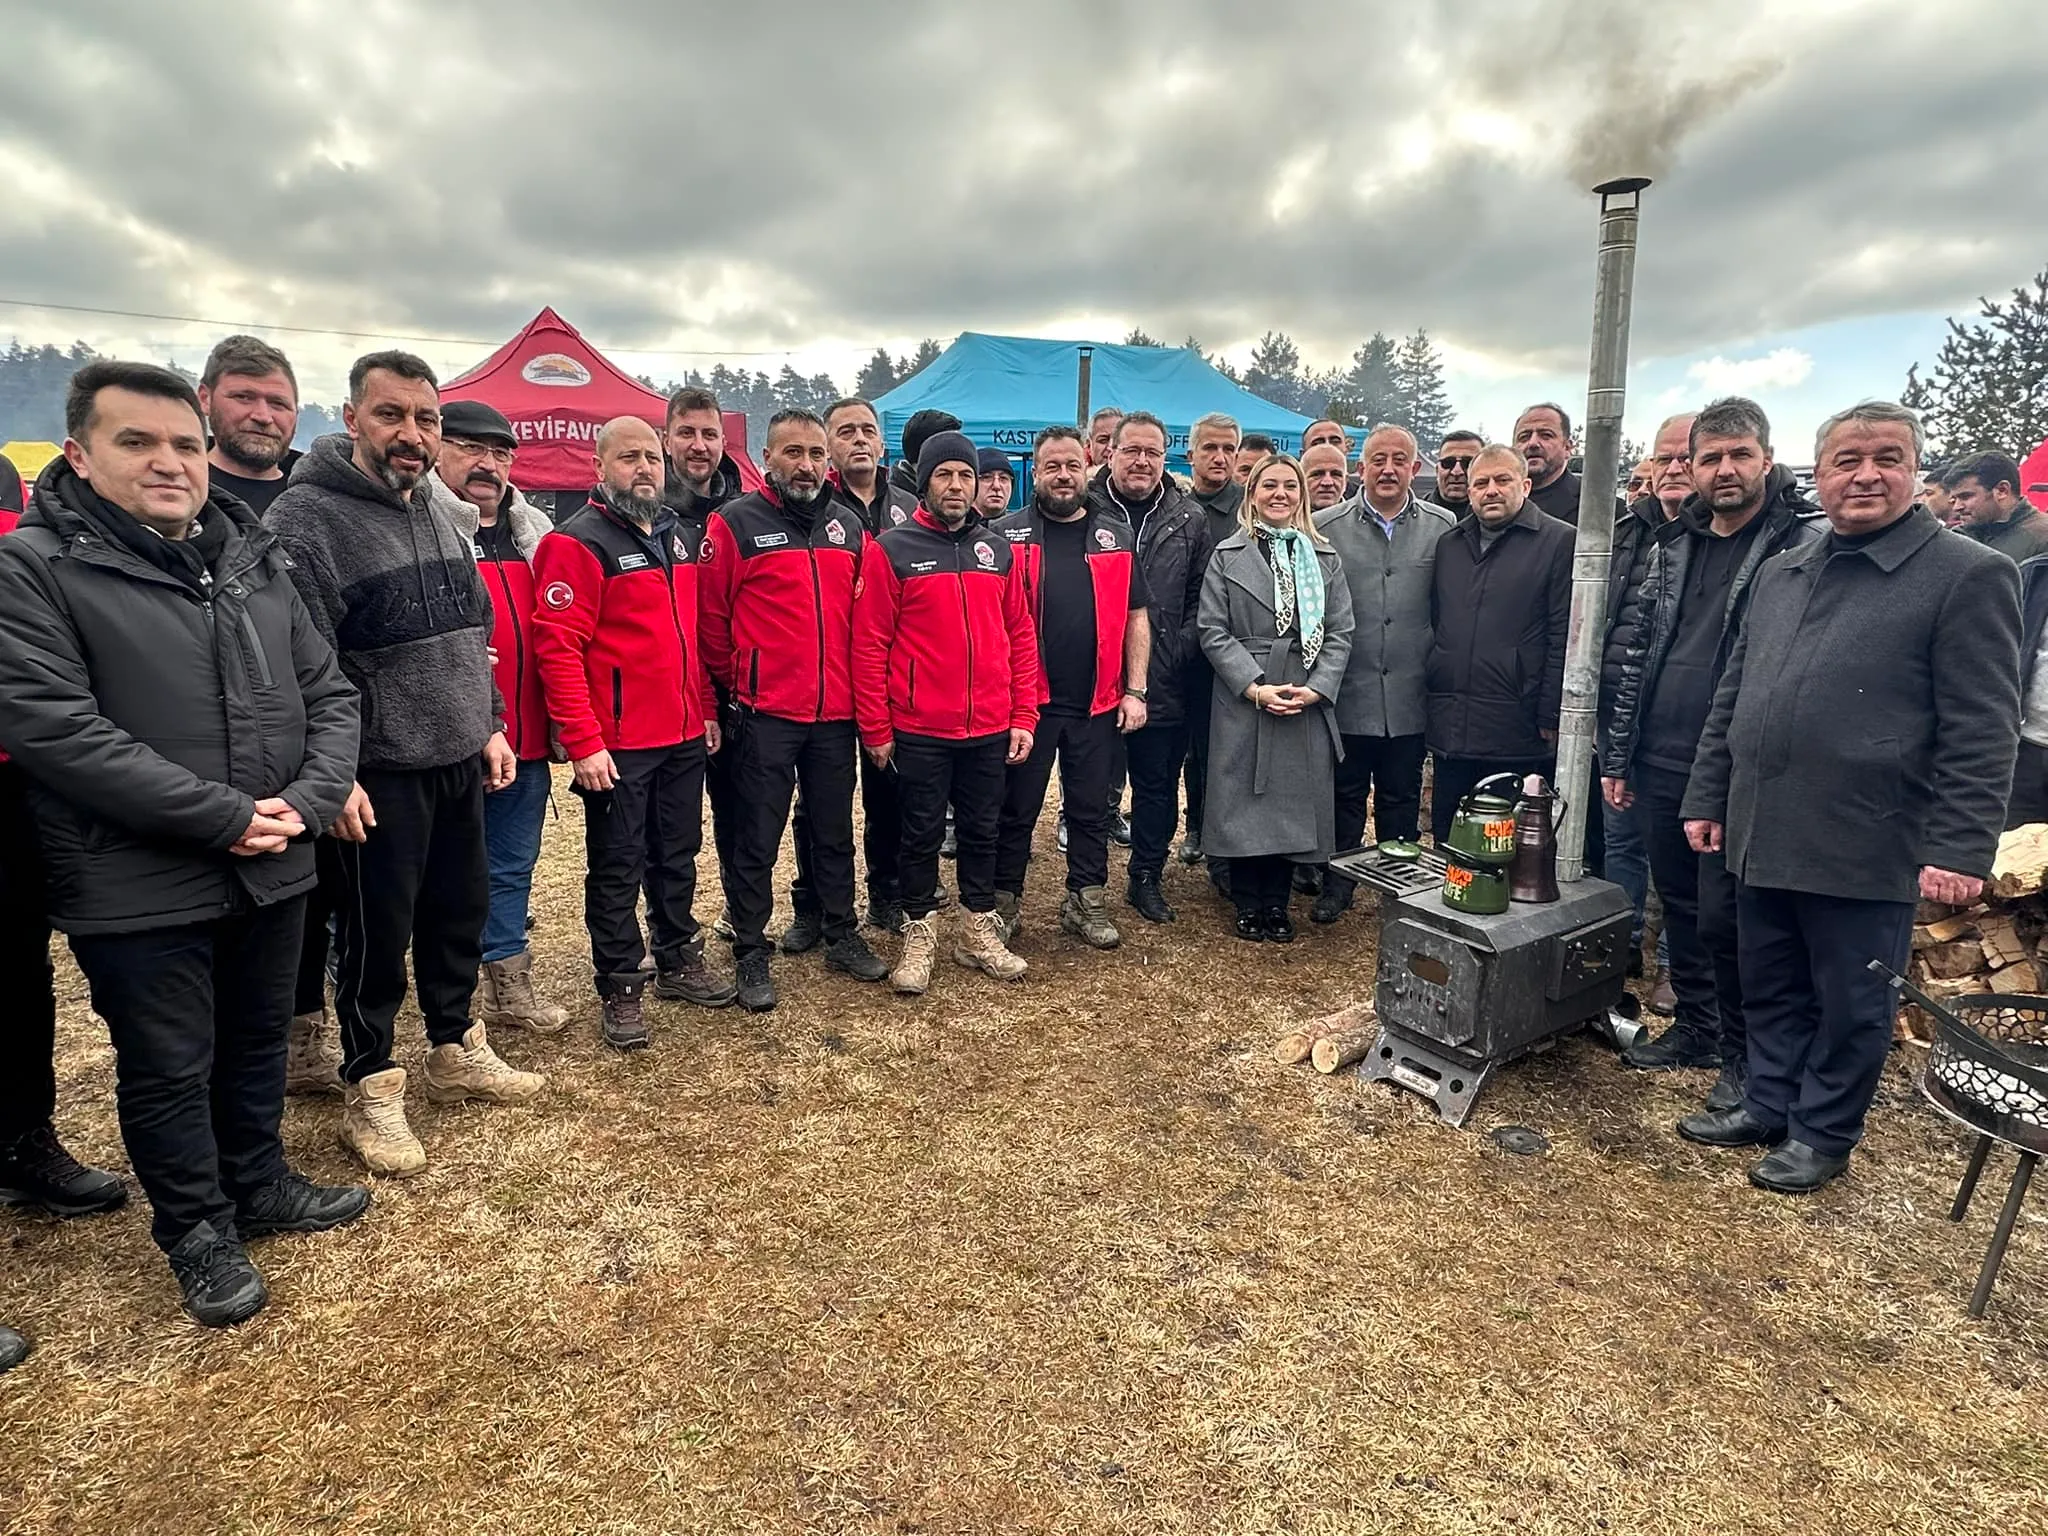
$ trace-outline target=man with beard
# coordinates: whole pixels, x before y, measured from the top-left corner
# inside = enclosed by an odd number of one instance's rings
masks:
[[[298,390],[292,366],[281,351],[252,336],[236,335],[223,339],[210,353],[197,390],[212,441],[209,457],[210,487],[233,494],[261,517],[285,487],[292,469],[301,455],[290,447],[296,428]]]
[[[1572,453],[1572,427],[1569,416],[1561,406],[1547,402],[1529,407],[1516,420],[1513,443],[1524,455],[1532,484],[1530,497],[1545,514],[1576,527],[1582,494],[1582,478],[1568,469]],[[1626,510],[1618,496],[1615,502],[1617,520]]]
[[[1739,1107],[1690,1115],[1678,1124],[1682,1137],[1711,1147],[1773,1147],[1748,1173],[1752,1184],[1783,1195],[1813,1192],[1844,1171],[1859,1140],[1893,1040],[1897,996],[1869,961],[1905,971],[1918,899],[1965,907],[1979,899],[1996,855],[2020,722],[2020,577],[2011,561],[1964,538],[1949,537],[1916,499],[1921,427],[1916,415],[1891,402],[1867,402],[1833,416],[1816,435],[1816,489],[1830,532],[1762,564],[1707,715],[1680,812],[1695,852],[1724,851],[1736,892],[1748,1077]],[[1695,483],[1713,484],[1702,436],[1695,441]]]
[[[1455,523],[1445,511],[1414,496],[1411,489],[1418,463],[1416,440],[1404,427],[1382,426],[1369,433],[1361,452],[1362,495],[1316,514],[1314,526],[1340,558],[1354,608],[1353,645],[1334,705],[1343,751],[1333,779],[1336,847],[1343,851],[1361,844],[1370,801],[1376,842],[1415,841],[1419,834],[1426,712],[1424,668],[1432,642],[1431,599],[1438,543]],[[1336,922],[1353,904],[1355,884],[1332,868],[1325,876],[1310,918],[1321,925]],[[1320,446],[1311,455],[1333,452]]]
[[[485,822],[490,888],[489,912],[483,935],[481,1015],[487,1024],[554,1034],[567,1024],[567,1011],[537,998],[527,933],[531,886],[551,792],[550,727],[533,640],[534,586],[530,561],[552,523],[508,482],[517,441],[509,420],[491,406],[479,401],[451,401],[443,405],[441,450],[429,487],[436,507],[470,543],[493,605],[492,646],[496,656],[495,681],[505,709],[505,731],[518,763],[514,781],[485,797]]]
[[[1118,422],[1108,468],[1091,482],[1090,500],[1097,510],[1120,516],[1136,534],[1136,560],[1149,598],[1150,660],[1145,680],[1147,723],[1125,736],[1132,796],[1132,833],[1126,900],[1147,921],[1166,924],[1177,917],[1161,890],[1164,864],[1178,818],[1180,774],[1189,750],[1188,689],[1208,698],[1207,668],[1195,639],[1196,614],[1211,545],[1207,513],[1200,502],[1183,493],[1165,472],[1167,431],[1157,415],[1135,411]],[[1188,831],[1199,839],[1201,806],[1190,803]]]
[[[1325,441],[1304,451],[1300,462],[1307,486],[1310,512],[1314,514],[1329,510],[1345,500],[1349,469],[1342,450]]]
[[[783,410],[768,423],[764,461],[765,489],[729,502],[708,524],[701,596],[701,628],[705,666],[738,707],[739,734],[722,749],[734,754],[733,778],[743,810],[727,884],[732,896],[737,998],[748,1011],[766,1011],[776,1005],[765,927],[771,911],[773,870],[795,790],[803,796],[809,888],[818,906],[826,966],[873,983],[889,973],[856,931],[852,815],[856,749],[851,670],[854,588],[868,538],[855,505],[830,487],[825,423],[805,410]]]
[[[1602,790],[1609,809],[1634,808],[1664,910],[1676,1023],[1655,1040],[1632,1046],[1622,1060],[1643,1071],[1718,1066],[1721,1075],[1706,1101],[1712,1111],[1734,1110],[1743,1100],[1747,1047],[1735,920],[1735,892],[1722,854],[1696,852],[1686,840],[1680,809],[1716,685],[1737,640],[1754,581],[1765,560],[1825,535],[1788,471],[1774,465],[1766,416],[1753,401],[1733,397],[1712,402],[1694,418],[1680,418],[1695,492],[1656,533],[1605,733]],[[1659,437],[1660,457],[1670,450],[1669,424]]]
[[[1469,485],[1469,467],[1477,451],[1484,446],[1484,439],[1477,433],[1459,428],[1444,436],[1438,454],[1435,490],[1431,500],[1452,514],[1456,520],[1470,514]]]
[[[1006,948],[995,906],[996,841],[1006,766],[1021,763],[1032,750],[1039,686],[1037,648],[1023,586],[1021,565],[1008,542],[973,516],[977,454],[968,438],[944,431],[924,441],[919,458],[920,509],[911,523],[885,532],[862,566],[856,597],[853,652],[854,701],[862,744],[879,767],[894,763],[901,777],[905,938],[891,982],[900,993],[922,993],[929,987],[937,939],[931,922],[947,803],[956,811],[961,932],[952,954],[957,963],[1006,981],[1020,978],[1028,966]]]
[[[1189,452],[1192,498],[1205,512],[1207,545],[1210,549],[1239,530],[1238,516],[1245,489],[1235,473],[1241,432],[1233,417],[1213,412],[1197,420],[1191,429]],[[1202,862],[1201,823],[1205,805],[1211,696],[1209,662],[1197,652],[1189,657],[1188,676],[1181,692],[1187,735],[1184,775],[1187,812],[1186,833],[1178,852],[1182,862],[1190,865]]]
[[[1015,935],[1033,833],[1057,759],[1067,813],[1067,888],[1059,913],[1060,928],[1098,949],[1114,948],[1121,938],[1106,909],[1108,799],[1117,736],[1144,726],[1150,645],[1148,599],[1130,525],[1087,501],[1084,443],[1076,429],[1056,425],[1040,431],[1034,443],[1034,503],[997,524],[1023,563],[1023,580],[1038,639],[1041,674],[1038,724],[1029,758],[1009,768],[998,831],[996,899],[1007,939]]]
[[[1993,451],[1967,455],[1947,466],[1941,483],[1958,519],[1956,530],[2019,563],[2048,551],[2048,515],[2035,509],[2020,492],[2021,469],[2010,456]]]
[[[1447,840],[1458,802],[1482,780],[1500,774],[1553,773],[1570,612],[1574,537],[1571,527],[1545,515],[1529,496],[1529,478],[1522,455],[1507,444],[1483,446],[1470,467],[1473,512],[1438,542],[1432,584],[1432,642],[1425,668],[1427,746],[1435,761],[1431,830],[1439,846]]]
[[[1007,515],[1014,488],[1014,472],[1009,456],[1000,449],[984,448],[979,450],[976,511],[984,520],[992,523]]]
[[[721,748],[722,728],[700,646],[698,579],[702,538],[663,502],[664,449],[647,422],[620,416],[599,431],[594,460],[599,482],[588,505],[542,539],[535,557],[535,639],[547,703],[584,804],[586,853],[585,917],[591,940],[595,989],[602,1000],[601,1039],[615,1050],[635,1050],[652,1043],[644,1009],[646,941],[638,918],[639,894],[646,888],[657,997],[715,1009],[733,1001],[735,990],[707,969],[693,906],[701,841],[706,757]]]
[[[68,388],[64,455],[40,475],[31,508],[0,548],[0,734],[24,774],[47,865],[50,921],[66,935],[115,1048],[116,1105],[130,1160],[153,1208],[152,1229],[196,1322],[220,1328],[247,1320],[268,1298],[244,1243],[272,1233],[321,1231],[357,1220],[371,1203],[366,1188],[317,1186],[290,1170],[282,1143],[283,1061],[304,895],[314,879],[309,833],[337,814],[349,794],[357,741],[356,699],[296,593],[274,539],[238,499],[210,493],[198,398],[184,378],[156,366],[99,359],[78,370]]]
[[[268,515],[313,619],[362,697],[363,729],[355,787],[333,829],[339,960],[335,1005],[340,1024],[345,1092],[341,1139],[372,1172],[400,1175],[422,1171],[428,1158],[406,1119],[406,1072],[392,1060],[395,1016],[405,997],[407,951],[431,1049],[424,1073],[430,1099],[520,1103],[540,1093],[546,1079],[510,1068],[493,1050],[485,1024],[470,1019],[490,898],[484,796],[509,784],[517,772],[487,651],[493,608],[470,549],[433,505],[425,482],[438,456],[442,435],[437,383],[431,368],[412,354],[388,350],[363,356],[351,368],[344,434],[319,438]]]
[[[894,485],[881,470],[882,440],[877,416],[868,401],[851,397],[835,402],[824,415],[832,482],[841,497],[852,503],[869,538],[908,521],[916,509],[916,496]],[[867,921],[875,927],[900,934],[903,925],[898,876],[901,830],[896,774],[879,768],[857,750],[862,814],[862,848],[866,871]],[[783,953],[800,954],[815,948],[824,938],[824,915],[817,893],[807,809],[800,794],[791,819],[796,872],[790,891],[794,918],[778,944]]]

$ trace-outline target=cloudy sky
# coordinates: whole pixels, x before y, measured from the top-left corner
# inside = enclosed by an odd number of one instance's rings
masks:
[[[1339,364],[1370,331],[1428,327],[1447,351],[1460,418],[1502,432],[1527,399],[1583,400],[1596,222],[1591,180],[1651,173],[1637,278],[1630,430],[1720,390],[1749,390],[1772,410],[1787,448],[1835,405],[1899,389],[1907,362],[1933,355],[1945,316],[2025,281],[2048,261],[2041,150],[2048,141],[2048,7],[2039,0],[1406,0],[1079,0],[790,0],[710,6],[690,0],[273,0],[267,3],[0,0],[7,67],[0,108],[0,333],[198,363],[222,326],[33,307],[62,305],[361,335],[272,333],[298,361],[308,396],[333,399],[349,358],[388,335],[457,370],[550,303],[631,369],[665,379],[714,362],[851,377],[868,351],[969,329],[1116,340],[1132,325],[1242,357],[1266,328],[1290,331],[1316,365]]]

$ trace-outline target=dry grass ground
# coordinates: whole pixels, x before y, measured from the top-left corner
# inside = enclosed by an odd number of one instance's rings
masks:
[[[1217,1532],[2024,1533],[2048,1521],[2048,1226],[2037,1198],[1985,1323],[1962,1315],[2007,1163],[1962,1230],[1941,1219],[1961,1163],[1960,1139],[1917,1106],[1897,1066],[1854,1174],[1805,1204],[1752,1193],[1740,1159],[1687,1147],[1668,1128],[1705,1082],[1626,1074],[1590,1039],[1574,1039],[1503,1077],[1466,1134],[1438,1127],[1412,1100],[1270,1062],[1279,1027],[1355,997],[1372,974],[1370,925],[1359,916],[1285,950],[1236,944],[1196,872],[1169,876],[1183,921],[1161,932],[1134,920],[1114,961],[1057,938],[1049,822],[1027,909],[1028,980],[1006,988],[945,965],[930,998],[908,1002],[825,975],[816,955],[778,963],[784,1006],[765,1018],[663,1006],[654,1050],[622,1060],[595,1044],[578,917],[579,811],[549,827],[538,942],[546,985],[581,1011],[568,1036],[505,1041],[508,1055],[553,1077],[539,1109],[421,1111],[433,1168],[411,1183],[385,1182],[357,1229],[261,1246],[273,1307],[226,1336],[185,1323],[140,1211],[78,1225],[0,1219],[0,1315],[40,1335],[39,1355],[0,1384],[0,1529],[29,1533]],[[107,1050],[68,977],[61,1123],[79,1153],[119,1165]],[[346,1178],[332,1103],[294,1105],[285,1132],[301,1169]],[[1482,1133],[1503,1121],[1540,1126],[1554,1149],[1536,1160],[1498,1153]]]

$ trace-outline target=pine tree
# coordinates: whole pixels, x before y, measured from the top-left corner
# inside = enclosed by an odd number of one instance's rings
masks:
[[[1134,326],[1123,340],[1123,345],[1156,348],[1165,345],[1149,335],[1140,327]]]
[[[1242,380],[1245,389],[1288,410],[1298,410],[1303,391],[1301,357],[1298,347],[1285,333],[1267,331],[1255,347]]]
[[[1407,412],[1396,375],[1397,352],[1395,342],[1383,332],[1376,333],[1354,353],[1351,368],[1344,377],[1339,391],[1340,403],[1348,408],[1356,423],[1369,428],[1385,424],[1407,425]]]
[[[1921,379],[1918,363],[1909,370],[1902,402],[1921,413],[1929,440],[1929,456],[1936,458],[1993,448],[2023,458],[2048,436],[2048,269],[2036,276],[2032,288],[2016,288],[2008,302],[1981,300],[1981,324],[1952,321],[1929,378]]]
[[[885,349],[878,347],[873,355],[863,367],[856,381],[856,393],[865,399],[873,400],[895,388],[901,379],[894,363]]]
[[[1452,410],[1444,387],[1442,361],[1424,329],[1419,329],[1403,342],[1394,363],[1394,374],[1406,417],[1402,424],[1415,434],[1421,452],[1433,455],[1452,423]]]
[[[943,349],[935,339],[925,338],[919,345],[912,357],[899,365],[900,381],[906,382],[939,358]]]

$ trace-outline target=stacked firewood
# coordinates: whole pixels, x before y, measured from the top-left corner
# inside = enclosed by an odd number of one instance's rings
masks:
[[[2003,836],[1992,876],[1980,904],[1964,909],[1923,901],[1916,915],[1910,980],[1939,1000],[1971,994],[2043,994],[2048,988],[2048,824],[2017,828]],[[1902,1038],[1931,1039],[1933,1023],[1922,1010],[1909,1005],[1900,1012],[1899,1032]]]

